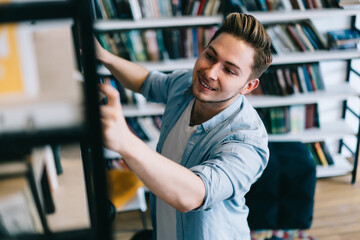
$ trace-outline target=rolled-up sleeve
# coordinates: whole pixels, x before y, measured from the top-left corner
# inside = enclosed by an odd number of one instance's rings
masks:
[[[267,164],[268,156],[267,147],[263,148],[259,148],[239,141],[224,142],[216,150],[209,160],[204,161],[202,164],[192,167],[191,170],[201,178],[205,185],[206,193],[203,205],[195,210],[206,210],[212,208],[217,203],[235,196],[244,196],[249,190],[254,181],[261,175]]]

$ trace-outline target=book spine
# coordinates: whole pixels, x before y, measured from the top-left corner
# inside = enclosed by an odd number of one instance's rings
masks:
[[[319,142],[315,142],[314,145],[314,147],[319,158],[322,165],[324,166],[328,166],[328,163],[325,156],[323,151]]]

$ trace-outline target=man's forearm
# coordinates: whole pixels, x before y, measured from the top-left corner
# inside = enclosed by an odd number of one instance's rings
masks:
[[[126,163],[152,192],[181,212],[186,212],[199,207],[203,202],[205,195],[205,187],[201,178],[188,169],[178,164],[154,151],[138,138],[134,136],[135,137],[128,138],[127,150],[121,153]]]
[[[149,73],[148,69],[136,63],[126,60],[115,55],[102,48],[101,46],[97,46],[97,57],[113,75],[124,87],[136,92],[140,92],[142,85]]]

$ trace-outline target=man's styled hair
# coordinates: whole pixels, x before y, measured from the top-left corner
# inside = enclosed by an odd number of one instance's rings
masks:
[[[250,75],[249,80],[259,78],[266,70],[270,65],[272,61],[271,44],[271,40],[262,24],[255,18],[253,16],[242,13],[231,13],[225,18],[223,23],[219,29],[215,33],[208,44],[208,45],[216,38],[222,33],[228,33],[242,40],[255,50],[253,66],[252,67],[252,72]]]

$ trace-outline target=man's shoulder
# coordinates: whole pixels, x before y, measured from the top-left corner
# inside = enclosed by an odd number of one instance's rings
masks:
[[[183,79],[187,79],[191,81],[192,73],[192,71],[188,70],[178,70],[174,71],[170,74],[169,75],[172,79],[176,80]]]
[[[177,70],[168,75],[170,77],[172,84],[172,88],[180,88],[189,87],[192,83],[192,71],[188,70]]]

